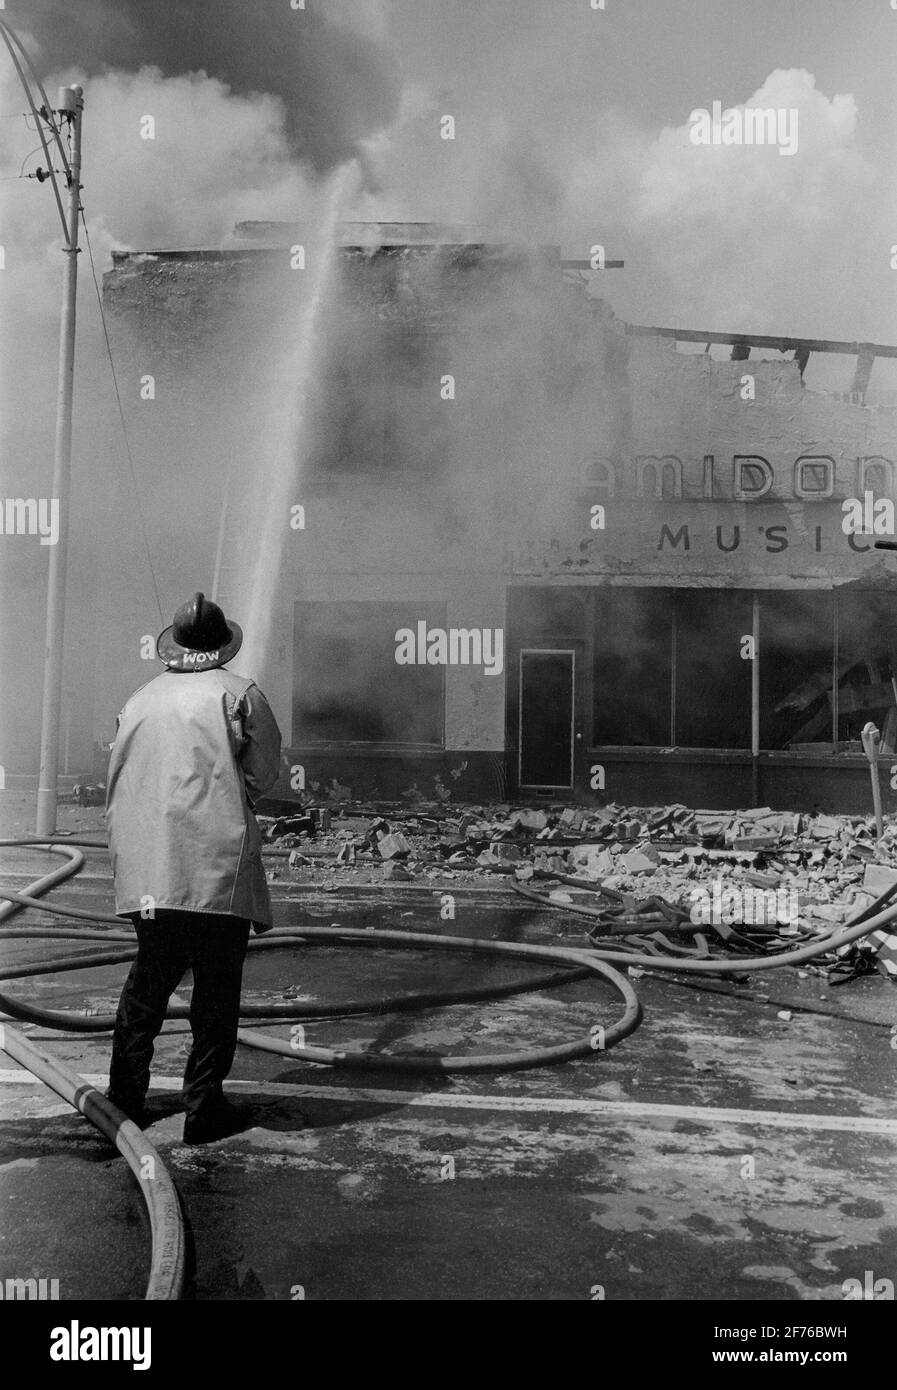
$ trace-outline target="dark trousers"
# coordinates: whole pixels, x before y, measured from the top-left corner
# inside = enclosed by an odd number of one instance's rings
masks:
[[[189,968],[194,978],[190,1014],[193,1043],[184,1074],[183,1098],[188,1116],[206,1115],[223,1098],[222,1084],[232,1065],[237,1042],[242,974],[251,922],[231,916],[159,909],[153,921],[134,916],[139,951],[124,986],[115,1022],[109,1091],[116,1102],[124,1108],[140,1109],[147,1093],[155,1040],[161,1029],[171,995]]]

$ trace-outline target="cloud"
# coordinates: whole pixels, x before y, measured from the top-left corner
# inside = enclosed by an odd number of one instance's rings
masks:
[[[847,189],[869,186],[872,173],[856,146],[857,110],[853,96],[843,95],[829,99],[816,89],[815,77],[804,69],[775,70],[740,108],[751,107],[797,112],[797,149],[793,157],[782,158],[774,145],[694,145],[690,138],[690,122],[664,130],[644,148],[638,170],[633,211],[637,217],[693,222],[706,217],[747,228],[755,224],[758,214],[788,210],[789,217],[810,227],[838,210]]]
[[[650,133],[619,114],[588,153],[576,156],[566,185],[569,222],[578,226],[612,224],[630,268],[622,311],[636,320],[699,327],[844,338],[893,338],[886,293],[890,220],[880,171],[866,158],[860,138],[860,114],[852,94],[826,96],[806,69],[774,70],[741,106],[782,108],[798,112],[798,151],[784,158],[773,145],[693,145],[688,121]],[[704,106],[709,111],[715,98],[730,106],[722,94],[708,89]],[[880,283],[882,294],[869,293],[874,283]]]
[[[237,220],[314,214],[318,197],[317,182],[291,155],[282,101],[271,95],[234,96],[221,81],[196,74],[165,79],[157,69],[147,67],[134,74],[114,72],[90,80],[75,72],[86,84],[82,176],[85,211],[99,271],[107,267],[110,248],[151,249],[178,246],[217,247],[226,241]],[[48,184],[6,182],[4,229],[7,265],[2,284],[4,311],[17,328],[15,349],[7,337],[3,353],[4,383],[8,398],[33,351],[35,370],[44,377],[46,361],[54,356],[59,297],[61,231]],[[0,161],[1,174],[11,180],[24,164],[28,174],[44,163],[36,136],[22,124],[8,133]],[[24,99],[13,74],[0,73],[0,98],[6,111],[21,109]],[[141,139],[141,117],[151,113],[155,122],[155,139]],[[82,267],[81,299],[88,293],[86,255]]]

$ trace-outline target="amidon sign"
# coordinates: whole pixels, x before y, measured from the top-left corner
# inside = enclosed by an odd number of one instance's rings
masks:
[[[674,454],[643,454],[622,462],[594,455],[584,461],[581,472],[590,496],[611,499],[615,497],[699,501],[774,502],[788,501],[819,502],[863,497],[868,490],[879,496],[895,497],[895,461],[881,454],[870,454],[836,462],[832,455],[808,451],[787,462],[772,462],[760,453],[733,454],[730,460],[720,460],[713,454],[686,461]]]

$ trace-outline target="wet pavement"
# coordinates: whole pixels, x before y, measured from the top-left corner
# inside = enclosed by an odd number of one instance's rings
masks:
[[[195,1297],[204,1300],[614,1299],[841,1300],[846,1279],[897,1278],[893,1019],[894,987],[873,975],[833,989],[818,975],[783,969],[752,977],[771,1002],[691,988],[645,974],[634,981],[646,1011],[641,1028],[612,1051],[559,1067],[447,1077],[341,1071],[239,1047],[229,1091],[247,1107],[245,1130],[212,1146],[184,1147],[177,1093],[189,1039],[186,1023],[168,1023],[156,1051],[150,1132],[182,1195],[190,1229]],[[2,1112],[0,1277],[59,1277],[63,1298],[141,1298],[147,1269],[148,1237],[142,1202],[127,1166],[84,1120],[0,1054]],[[620,1003],[610,988],[587,981],[473,1005],[307,1022],[307,1043],[391,1051],[480,1052],[569,1040],[618,1015]],[[420,885],[323,889],[275,884],[277,925],[381,927],[580,946],[584,923],[514,898],[505,883],[479,887],[455,889],[455,921],[441,919],[442,888]],[[335,1000],[526,979],[542,967],[453,954],[315,945],[256,954],[247,961],[243,995],[248,1001]],[[114,1010],[125,965],[9,982],[8,993],[54,1008]],[[104,1082],[110,1037],[66,1034],[26,1025],[24,1031],[94,1082]],[[110,911],[106,856],[91,855],[83,876],[54,890],[56,898]],[[73,947],[16,940],[3,942],[5,960],[48,959]],[[36,854],[5,863],[35,878],[49,861]],[[799,1012],[802,1002],[853,1016],[849,1019]],[[290,1024],[264,1023],[264,1031],[289,1040]],[[51,920],[35,910],[16,925]]]

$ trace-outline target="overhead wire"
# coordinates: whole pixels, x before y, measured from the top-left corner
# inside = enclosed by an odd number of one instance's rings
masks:
[[[48,166],[58,210],[63,227],[66,250],[71,251],[69,232],[58,183],[52,169],[52,162],[38,111],[35,105],[31,90],[12,42],[14,40],[21,50],[21,45],[13,31],[0,19],[0,34],[7,48],[21,83],[25,91]],[[54,136],[70,178],[70,167],[54,124],[48,121]],[[49,102],[36,75],[26,52],[22,51],[35,79],[35,83],[45,99],[45,110],[49,112]]]

